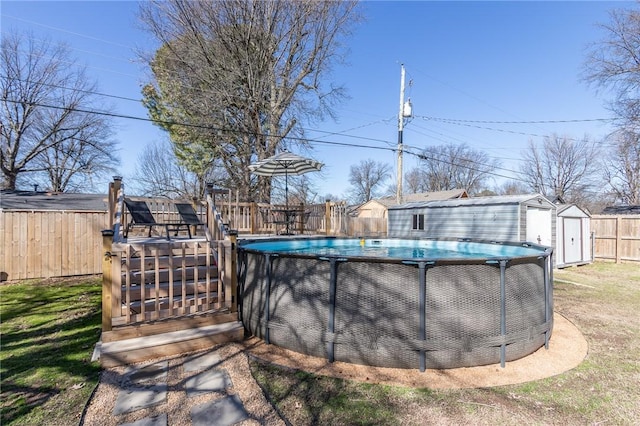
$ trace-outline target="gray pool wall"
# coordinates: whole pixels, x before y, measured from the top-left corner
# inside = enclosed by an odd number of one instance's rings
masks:
[[[248,332],[272,344],[301,353],[336,361],[393,368],[442,369],[501,363],[521,358],[548,344],[553,326],[553,302],[551,280],[552,249],[540,247],[540,255],[511,258],[436,260],[367,259],[332,256],[318,257],[244,250],[240,244],[240,297],[241,319]]]

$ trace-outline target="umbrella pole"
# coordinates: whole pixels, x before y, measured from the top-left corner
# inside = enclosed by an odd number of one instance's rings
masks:
[[[286,230],[286,234],[289,235],[289,220],[288,213],[289,215],[288,208],[288,170],[286,166],[285,167],[285,214]]]

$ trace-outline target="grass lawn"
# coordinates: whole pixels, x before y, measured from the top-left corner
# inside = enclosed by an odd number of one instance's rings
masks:
[[[324,377],[251,361],[253,374],[268,397],[288,423],[294,425],[354,425],[359,424],[396,425],[453,424],[561,424],[568,425],[601,424],[632,425],[640,422],[640,266],[636,264],[597,263],[592,265],[555,271],[554,310],[572,321],[583,333],[589,344],[589,352],[584,362],[576,368],[561,375],[523,384],[490,388],[451,390],[416,389],[365,384]]]
[[[289,425],[337,425],[512,424],[553,424],[576,425],[603,423],[621,425],[640,424],[640,268],[638,264],[597,263],[555,272],[554,309],[574,323],[589,341],[589,352],[584,362],[575,369],[554,377],[518,385],[463,390],[431,390],[367,384],[335,379],[251,361],[254,377]],[[17,284],[0,284],[1,343],[0,358],[2,425],[77,425],[84,407],[99,378],[99,364],[90,362],[91,353],[100,333],[100,280],[95,278],[61,280],[34,280]]]
[[[1,425],[77,425],[85,405],[99,378],[100,369],[99,364],[90,362],[93,349],[100,335],[101,317],[101,280],[92,277],[83,279],[51,280],[32,280],[14,284],[0,284],[0,327],[1,337],[0,364],[1,385],[0,389]]]

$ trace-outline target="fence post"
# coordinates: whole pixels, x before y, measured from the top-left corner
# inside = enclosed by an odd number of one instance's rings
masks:
[[[103,244],[103,258],[102,267],[103,271],[102,288],[102,332],[111,331],[112,327],[112,280],[113,276],[112,265],[112,254],[111,252],[114,233],[112,229],[102,230]]]
[[[325,233],[326,235],[330,235],[331,227],[331,204],[330,200],[327,199],[325,202]]]
[[[621,254],[622,238],[621,234],[622,222],[622,217],[617,215],[616,220],[616,256],[615,263],[617,264],[621,263]]]

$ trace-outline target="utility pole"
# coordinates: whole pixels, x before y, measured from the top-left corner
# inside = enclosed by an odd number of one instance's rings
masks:
[[[400,96],[400,100],[398,122],[398,137],[397,160],[397,185],[396,200],[397,204],[401,204],[403,200],[403,190],[402,186],[403,178],[403,130],[405,117],[411,117],[412,113],[410,100],[405,103],[404,99],[405,81],[405,69],[403,64],[401,64],[401,75]]]

